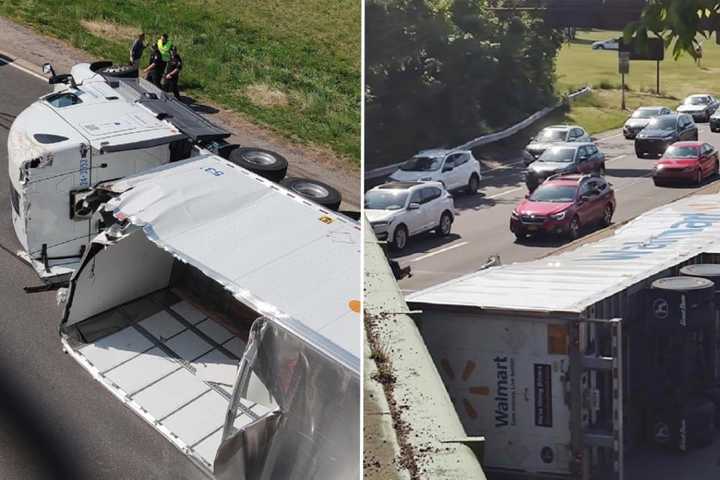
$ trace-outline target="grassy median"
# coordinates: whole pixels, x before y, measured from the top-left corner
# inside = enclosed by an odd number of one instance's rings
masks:
[[[97,56],[126,64],[133,34],[142,29],[155,39],[160,32],[168,32],[183,56],[185,67],[181,80],[181,88],[186,95],[211,100],[227,108],[245,113],[257,121],[299,141],[328,146],[357,166],[360,158],[360,66],[361,2],[357,0],[246,0],[239,2],[228,0],[180,0],[173,2],[155,2],[148,0],[8,0],[0,0],[0,14],[30,26],[39,31],[62,39]]]
[[[596,133],[621,126],[627,118],[629,112],[621,110],[621,80],[618,70],[618,51],[591,50],[591,43],[597,40],[605,40],[621,36],[621,32],[598,31],[579,31],[576,40],[563,46],[557,60],[557,90],[561,92],[589,84],[594,90],[592,95],[573,104],[567,120],[582,125],[592,133]],[[626,102],[628,110],[644,105],[661,105],[675,108],[685,96],[695,93],[720,94],[718,79],[720,72],[720,47],[716,44],[714,36],[704,41],[702,65],[698,66],[688,54],[675,61],[670,50],[666,51],[665,59],[660,65],[660,95],[656,95],[656,61],[631,61],[630,72],[626,77]]]

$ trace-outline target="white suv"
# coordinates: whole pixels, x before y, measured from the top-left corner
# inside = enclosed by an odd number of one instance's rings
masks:
[[[390,176],[391,180],[402,182],[429,181],[441,182],[447,190],[465,189],[469,193],[477,192],[481,178],[480,164],[473,156],[471,151],[459,150],[434,149],[422,151],[403,164]]]
[[[365,214],[379,240],[388,240],[395,249],[400,250],[406,248],[409,237],[434,229],[437,234],[444,236],[450,234],[454,217],[454,200],[440,182],[391,182],[371,189],[365,195]]]

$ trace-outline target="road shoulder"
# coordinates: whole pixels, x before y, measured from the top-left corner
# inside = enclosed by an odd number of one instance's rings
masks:
[[[208,118],[232,132],[230,142],[273,150],[286,157],[290,165],[289,175],[317,179],[334,186],[342,193],[344,201],[343,208],[358,210],[360,203],[360,169],[350,165],[346,161],[330,150],[321,146],[300,144],[287,139],[267,128],[254,123],[244,115],[219,107],[204,99],[200,99],[208,111],[217,112],[207,114]],[[41,35],[6,18],[0,17],[0,58],[40,73],[40,65],[51,62],[57,72],[68,72],[74,64],[98,60],[87,53],[59,40]]]

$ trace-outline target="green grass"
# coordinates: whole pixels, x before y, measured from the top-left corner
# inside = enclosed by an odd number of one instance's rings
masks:
[[[229,0],[180,0],[173,2],[155,2],[148,0],[0,0],[0,14],[30,26],[39,31],[62,39],[99,57],[126,64],[131,38],[112,38],[92,33],[84,28],[81,20],[102,21],[147,32],[152,39],[162,32],[168,32],[183,57],[185,68],[181,77],[181,89],[186,95],[215,102],[226,108],[241,112],[283,134],[301,142],[326,145],[358,167],[360,159],[360,35],[361,3],[357,0],[244,0],[240,2]],[[248,86],[279,91],[286,100],[285,104],[261,105],[247,96]]]
[[[593,41],[619,37],[621,32],[595,31],[578,32],[576,42],[563,45],[557,60],[557,91],[562,92],[589,84],[595,89],[592,95],[574,103],[566,120],[578,123],[592,133],[620,127],[627,118],[629,112],[620,110],[621,103],[620,76],[618,72],[618,51],[593,51],[590,46]],[[713,37],[704,42],[702,68],[698,67],[692,58],[686,55],[675,61],[668,50],[660,66],[661,96],[655,95],[656,81],[656,63],[651,61],[631,61],[630,72],[626,77],[626,83],[629,89],[626,93],[627,110],[632,110],[641,105],[661,105],[675,108],[685,96],[694,93],[720,94],[718,80],[720,73],[720,48]]]

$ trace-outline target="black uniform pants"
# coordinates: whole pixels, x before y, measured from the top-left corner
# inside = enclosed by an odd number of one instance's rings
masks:
[[[179,74],[177,74],[169,79],[165,79],[164,88],[165,92],[171,92],[174,94],[175,98],[180,99],[178,83],[179,79]]]

